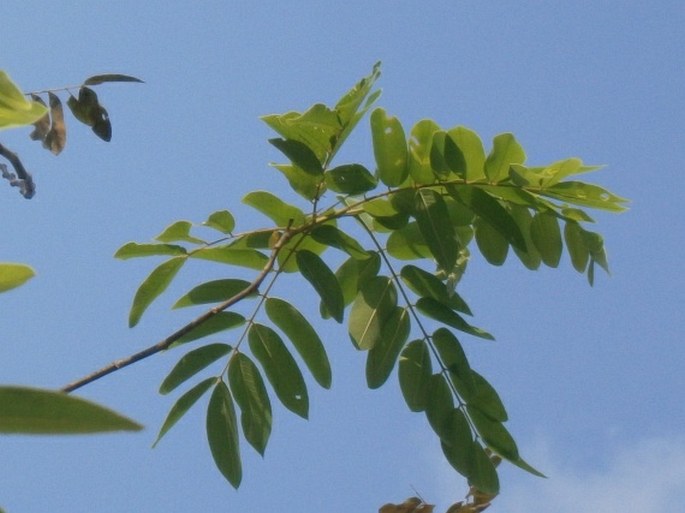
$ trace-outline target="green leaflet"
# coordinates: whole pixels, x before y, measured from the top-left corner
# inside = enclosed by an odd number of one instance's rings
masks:
[[[335,274],[341,288],[343,295],[344,305],[347,306],[355,299],[360,286],[377,275],[380,269],[381,262],[379,254],[375,252],[368,252],[369,258],[365,260],[360,260],[350,257],[337,269]],[[321,314],[323,318],[331,318],[325,305],[321,304]]]
[[[494,421],[505,422],[508,418],[507,413],[502,402],[497,393],[487,380],[471,368],[471,385],[469,386],[455,373],[450,373],[450,378],[459,394],[469,406],[476,408]]]
[[[479,187],[465,186],[452,186],[447,189],[453,197],[468,207],[485,221],[490,224],[513,246],[524,251],[526,251],[525,240],[518,226],[503,206],[493,197]]]
[[[206,242],[201,239],[194,237],[190,235],[190,230],[192,227],[192,223],[185,221],[177,221],[169,226],[159,235],[155,238],[159,241],[165,243],[181,241],[188,242],[195,244],[205,244]]]
[[[386,245],[386,249],[391,256],[400,260],[414,260],[418,259],[431,258],[433,255],[422,234],[417,222],[411,222],[405,226],[392,232],[388,238]]]
[[[441,439],[441,447],[448,462],[463,476],[468,477],[472,467],[475,458],[474,451],[474,442],[470,426],[463,412],[458,408],[453,408],[449,413],[445,420],[446,427],[445,431],[447,435],[445,439]]]
[[[195,258],[233,265],[250,268],[250,269],[259,270],[263,269],[269,258],[259,251],[252,249],[237,249],[229,245],[225,246],[202,247],[194,250],[188,255]]]
[[[393,230],[399,229],[407,225],[409,218],[409,212],[398,210],[397,201],[388,200],[384,198],[377,198],[366,203],[365,201],[361,208],[373,218],[375,222],[388,229]],[[392,195],[392,199],[400,196],[397,193]],[[409,210],[413,210],[413,201],[412,203]],[[413,196],[410,191],[407,191]]]
[[[400,353],[409,336],[410,330],[410,322],[408,310],[398,307],[396,307],[383,324],[380,340],[370,349],[367,356],[366,369],[366,377],[369,388],[374,389],[378,388],[384,384],[390,375]]]
[[[102,74],[98,75],[95,75],[88,78],[83,82],[83,85],[98,85],[103,83],[112,82],[129,82],[144,83],[144,81],[136,77],[128,75],[120,74]]]
[[[438,125],[433,121],[428,119],[424,119],[416,123],[412,129],[410,135],[408,142],[409,152],[409,174],[416,184],[430,184],[435,182],[435,176],[431,167],[431,153],[433,137],[434,133],[440,129]]]
[[[585,166],[580,158],[570,158],[555,162],[543,168],[540,173],[544,178],[544,187],[548,188],[560,182],[565,178],[572,175],[584,173],[596,170],[601,168],[601,166]]]
[[[425,414],[432,428],[439,438],[447,443],[452,443],[452,435],[450,421],[454,407],[453,397],[448,383],[442,373],[438,373],[431,376],[428,387],[428,391]]]
[[[517,461],[519,457],[518,449],[513,439],[501,422],[493,420],[484,414],[478,409],[469,405],[467,408],[468,414],[485,443],[498,454],[509,461]]]
[[[307,144],[294,139],[283,139],[275,138],[268,141],[281,151],[284,155],[290,159],[293,164],[301,169],[308,174],[315,176],[320,176],[323,172],[322,163],[317,156]]]
[[[591,259],[601,267],[608,273],[609,271],[608,264],[606,258],[606,254],[602,236],[597,233],[584,230],[581,233],[586,246],[590,252]]]
[[[254,191],[247,194],[243,199],[243,203],[252,207],[259,211],[271,219],[278,227],[286,227],[292,223],[292,226],[299,226],[303,224],[305,219],[305,214],[298,208],[283,201],[278,197],[267,191]]]
[[[230,234],[235,227],[235,221],[231,213],[226,210],[214,211],[203,224],[203,225],[214,229],[224,234]]]
[[[268,115],[261,118],[268,125],[287,140],[293,140],[301,142],[314,153],[319,163],[327,161],[332,149],[332,141],[337,140],[343,128],[337,113],[333,110],[320,103],[314,105],[304,113],[290,112],[280,115]],[[307,169],[302,171],[308,173]]]
[[[472,182],[481,180],[485,178],[484,168],[485,156],[483,145],[478,135],[473,131],[463,126],[459,126],[449,130],[447,133],[449,137],[456,145],[462,154],[465,161],[465,171],[464,176],[467,182]]]
[[[255,364],[245,355],[237,352],[231,359],[228,370],[229,383],[235,399],[241,411],[241,424],[245,438],[256,451],[263,456],[271,432],[272,420],[272,414],[270,401],[260,373]]]
[[[144,312],[153,301],[166,289],[180,269],[187,260],[186,256],[178,256],[170,259],[160,265],[152,271],[139,287],[135,295],[129,316],[129,327],[133,327],[137,325]]]
[[[392,280],[384,276],[377,276],[362,284],[351,308],[348,328],[350,336],[358,349],[363,350],[369,350],[378,343],[383,335],[383,328],[387,320],[392,314],[397,304],[397,293]]]
[[[297,166],[281,164],[270,164],[284,175],[288,181],[292,189],[306,199],[311,201],[321,195],[324,191],[322,184],[324,179],[323,175],[315,176],[307,173]]]
[[[159,389],[160,394],[167,394],[205,368],[223,356],[229,354],[232,349],[230,345],[219,343],[215,343],[200,347],[189,352],[182,357],[163,381]]]
[[[273,245],[273,241],[278,239],[282,232],[275,229],[267,229],[246,233],[233,239],[229,246],[235,249],[268,249]]]
[[[506,259],[508,252],[509,244],[505,238],[501,235],[499,231],[479,217],[474,221],[475,235],[475,239],[478,247],[481,253],[490,264],[498,266],[503,265]]]
[[[564,239],[574,268],[581,273],[585,271],[590,256],[590,252],[583,237],[583,230],[577,222],[572,222],[568,221],[565,223],[564,234]]]
[[[316,332],[303,315],[289,303],[281,299],[270,297],[265,300],[265,310],[269,318],[291,341],[317,382],[326,389],[330,388],[332,379],[330,364],[322,342]]]
[[[614,212],[621,212],[627,209],[624,205],[628,200],[616,195],[597,185],[574,181],[566,181],[552,186],[540,191],[540,194],[573,204]]]
[[[335,111],[340,122],[344,128],[335,139],[329,159],[332,159],[343,143],[357,124],[380,96],[381,91],[377,90],[370,94],[371,90],[380,76],[380,61],[375,63],[370,74],[362,79],[346,93],[340,98],[335,107]]]
[[[342,322],[344,313],[344,300],[341,288],[334,274],[323,261],[323,260],[314,253],[307,250],[301,250],[296,252],[296,258],[297,266],[305,279],[307,279],[317,292],[328,311],[335,320],[340,323]]]
[[[471,467],[469,471],[468,480],[469,485],[472,486],[482,492],[493,496],[498,494],[500,489],[499,480],[495,467],[492,461],[481,445],[474,442],[473,447],[473,458]]]
[[[279,399],[286,408],[306,419],[308,415],[309,401],[305,383],[297,364],[277,333],[267,326],[254,323],[248,333],[248,339],[251,351],[262,366],[270,383]]]
[[[454,291],[449,290],[443,281],[438,278],[435,275],[413,265],[405,265],[402,269],[400,274],[402,279],[415,294],[424,297],[430,297],[452,309],[472,316],[472,312],[464,300]]]
[[[530,234],[530,226],[533,218],[528,208],[521,206],[512,204],[510,207],[510,214],[519,227],[524,239],[526,247],[525,252],[516,247],[512,247],[521,261],[528,269],[535,270],[539,268],[541,261],[540,255],[532,241]]]
[[[46,107],[35,101],[29,101],[20,90],[5,71],[0,70],[0,130],[8,128],[12,128],[31,124],[37,121],[45,115],[48,111]]]
[[[219,303],[229,299],[248,288],[251,284],[247,280],[233,279],[221,279],[207,282],[197,286],[192,289],[175,303],[172,308],[178,308],[204,304]]]
[[[470,367],[467,358],[463,349],[457,338],[451,332],[445,328],[440,328],[433,333],[432,338],[434,346],[438,353],[443,364],[449,372],[455,374],[468,390],[474,391],[475,386]]]
[[[244,317],[237,313],[224,311],[215,314],[207,320],[189,331],[175,342],[172,347],[199,339],[225,330],[234,328],[243,325],[245,321]]]
[[[186,249],[182,246],[169,244],[140,244],[133,242],[129,242],[123,246],[115,253],[114,257],[124,260],[131,258],[145,257],[150,256],[177,256],[186,255],[187,253]]]
[[[219,381],[213,390],[207,411],[206,424],[207,437],[211,453],[218,469],[234,488],[238,488],[242,479],[242,467],[240,455],[239,436],[233,400],[227,386],[223,381]]]
[[[414,217],[416,218],[419,229],[431,252],[441,269],[446,270],[451,270],[456,262],[459,250],[459,245],[454,228],[451,223],[445,221],[450,217],[445,203],[440,194],[432,189],[422,189],[416,192]]]
[[[430,163],[433,171],[438,179],[447,179],[451,173],[463,178],[466,171],[466,161],[464,155],[453,139],[449,136],[447,132],[441,130],[434,132],[430,152]]]
[[[485,162],[484,169],[486,177],[490,183],[497,183],[506,180],[509,176],[509,168],[511,164],[524,164],[526,157],[524,150],[515,138],[513,134],[509,133],[504,133],[496,136],[493,140],[493,147]]]
[[[384,184],[390,187],[397,187],[405,181],[408,175],[408,151],[405,133],[400,122],[396,117],[387,115],[384,109],[378,108],[371,113],[370,120],[374,153],[379,178]]]
[[[418,412],[425,410],[428,397],[429,384],[432,373],[432,367],[428,345],[422,340],[413,340],[402,350],[398,366],[398,376],[401,390],[406,403],[411,411]]]
[[[0,262],[0,292],[4,292],[22,285],[35,275],[34,269],[24,264]]]
[[[557,218],[553,214],[546,212],[538,212],[531,221],[530,230],[531,239],[539,253],[543,262],[548,266],[554,268],[558,266],[561,256],[563,248],[560,229]]]
[[[328,189],[339,193],[353,195],[359,195],[377,188],[377,180],[364,166],[357,164],[349,164],[336,167],[324,173],[325,181]]]
[[[0,433],[47,434],[77,434],[122,431],[137,431],[143,428],[134,421],[98,404],[57,391],[15,386],[0,386]]]
[[[300,233],[292,237],[282,248],[277,257],[277,262],[279,267],[282,272],[291,273],[299,271],[296,258],[293,257],[293,254],[301,251],[308,251],[316,255],[322,254],[327,248],[325,245],[319,243],[307,233]]]
[[[154,448],[162,438],[213,385],[217,382],[217,378],[210,377],[197,384],[181,396],[175,403],[170,410],[164,422],[152,447]]]
[[[479,328],[470,325],[460,316],[450,308],[430,297],[422,297],[417,301],[416,306],[419,311],[425,315],[442,323],[474,336],[490,340],[494,340],[493,336],[487,332]]]
[[[310,233],[311,237],[316,241],[322,244],[342,250],[355,259],[364,260],[370,258],[370,253],[360,245],[357,241],[335,226],[328,224],[324,224],[315,227]]]

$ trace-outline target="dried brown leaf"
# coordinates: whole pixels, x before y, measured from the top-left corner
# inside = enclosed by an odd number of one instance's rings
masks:
[[[50,121],[50,116],[49,112],[33,124],[34,128],[29,137],[33,140],[38,140],[43,141],[47,135],[50,129],[51,122]],[[43,101],[41,97],[37,95],[32,93],[30,98],[34,101],[46,106],[45,102]]]
[[[44,147],[50,150],[53,154],[57,155],[63,150],[66,143],[66,127],[64,121],[64,116],[62,104],[58,96],[50,92],[49,99],[51,122],[51,126],[43,141]]]

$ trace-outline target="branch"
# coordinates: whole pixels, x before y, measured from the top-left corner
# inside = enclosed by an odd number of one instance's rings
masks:
[[[11,186],[20,187],[20,192],[26,199],[30,199],[35,193],[35,185],[31,175],[26,169],[16,153],[12,152],[8,148],[1,144],[0,145],[0,155],[7,159],[13,167],[16,173],[16,175],[7,171],[6,166],[0,166],[2,177],[8,180]]]
[[[227,309],[256,291],[274,267],[278,255],[280,251],[296,232],[291,231],[289,225],[274,245],[269,259],[257,277],[244,289],[232,297],[201,315],[158,343],[130,356],[117,360],[98,370],[59,389],[67,393],[71,392],[116,371],[169,348],[172,344],[191,331],[207,321],[217,314]]]

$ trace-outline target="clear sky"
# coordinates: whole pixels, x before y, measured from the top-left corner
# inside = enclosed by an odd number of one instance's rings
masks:
[[[382,60],[381,105],[409,126],[426,116],[445,126],[467,125],[488,141],[498,132],[514,132],[534,165],[573,156],[608,167],[588,178],[633,201],[627,214],[596,216],[607,245],[613,276],[599,275],[592,289],[564,257],[559,269],[530,272],[514,259],[495,269],[475,257],[460,290],[475,312],[475,322],[496,335],[497,343],[464,340],[471,361],[498,389],[510,412],[509,426],[525,458],[550,476],[545,481],[504,465],[501,495],[490,510],[503,513],[592,511],[596,513],[670,512],[685,500],[684,302],[682,269],[685,226],[683,211],[685,8],[682,1],[364,1],[49,2],[6,0],[0,6],[0,65],[27,91],[74,84],[95,73],[116,72],[141,76],[147,83],[104,85],[97,90],[113,121],[113,141],[106,145],[69,117],[66,151],[56,158],[28,139],[28,129],[1,133],[1,141],[19,153],[37,181],[37,195],[28,202],[4,183],[0,184],[1,260],[31,263],[39,274],[28,285],[0,297],[0,382],[57,387],[160,339],[190,319],[191,312],[169,310],[170,305],[191,286],[225,271],[219,267],[189,267],[132,331],[126,325],[133,294],[156,260],[118,261],[111,256],[125,241],[147,241],[178,218],[202,222],[210,212],[227,207],[245,229],[266,224],[239,202],[252,189],[286,190],[286,184],[267,164],[280,156],[265,140],[273,135],[257,116],[303,109],[318,101],[331,103]],[[333,361],[333,390],[325,391],[310,383],[310,421],[305,421],[276,406],[273,432],[264,460],[245,445],[243,485],[236,493],[214,468],[204,435],[204,408],[195,408],[153,451],[149,448],[174,398],[158,396],[157,386],[182,353],[172,351],[112,375],[82,390],[82,395],[114,407],[146,425],[139,434],[56,438],[0,437],[0,503],[9,513],[242,511],[247,512],[368,512],[418,493],[442,510],[465,494],[466,484],[443,461],[439,445],[423,416],[407,411],[394,376],[381,391],[365,390],[364,355],[354,351],[342,326],[318,323]],[[340,158],[373,164],[367,121]]]

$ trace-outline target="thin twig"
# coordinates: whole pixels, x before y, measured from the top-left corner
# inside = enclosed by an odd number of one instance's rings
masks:
[[[3,177],[7,179],[10,183],[10,185],[19,187],[22,195],[27,199],[30,199],[35,193],[35,185],[31,175],[26,169],[16,153],[13,152],[0,143],[0,155],[7,159],[11,164],[16,172],[16,176],[8,173],[3,173]]]
[[[291,238],[293,234],[288,226],[274,245],[269,259],[260,273],[250,285],[227,300],[206,312],[161,341],[139,352],[124,358],[117,360],[98,370],[61,388],[61,391],[68,393],[107,375],[169,348],[173,343],[220,312],[225,310],[255,292],[275,265],[277,256],[282,248]]]

